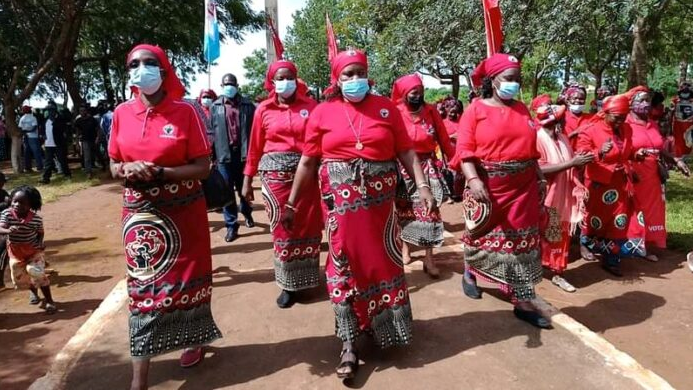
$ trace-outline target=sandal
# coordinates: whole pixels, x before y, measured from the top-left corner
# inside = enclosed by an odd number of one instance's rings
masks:
[[[348,348],[341,350],[340,356],[340,360],[346,353],[352,353],[355,357],[354,361],[349,360],[341,361],[336,370],[338,378],[343,379],[350,379],[354,377],[359,367],[358,351]],[[348,367],[350,371],[344,372],[338,371],[341,369]]]
[[[464,294],[468,297],[472,299],[482,299],[482,292],[476,284],[476,280],[472,277],[470,277],[471,282],[467,280],[468,278],[463,274],[462,281],[462,286]]]
[[[648,254],[650,255],[644,256],[645,261],[646,260],[652,262],[658,262],[659,260],[659,259],[656,255],[652,254]]]

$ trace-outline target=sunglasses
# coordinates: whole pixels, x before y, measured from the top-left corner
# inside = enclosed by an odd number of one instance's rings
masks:
[[[146,66],[154,66],[159,67],[159,63],[156,59],[152,58],[148,58],[141,61],[136,59],[131,60],[128,64],[128,68],[130,69],[134,69],[138,68],[142,63]]]

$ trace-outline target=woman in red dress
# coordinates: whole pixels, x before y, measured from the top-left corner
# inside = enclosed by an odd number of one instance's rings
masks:
[[[130,350],[133,361],[133,378],[130,389],[146,389],[150,358],[172,350],[186,348],[180,360],[183,368],[199,363],[203,356],[202,346],[220,338],[221,334],[213,319],[210,306],[212,287],[210,236],[208,230],[199,228],[208,224],[205,201],[199,181],[207,176],[210,168],[209,149],[204,127],[192,104],[182,101],[184,88],[162,49],[152,45],[138,45],[126,56],[134,98],[118,106],[114,112],[109,149],[112,177],[124,180],[123,217],[123,240],[125,248],[130,318]]]
[[[564,119],[564,131],[571,143],[574,150],[577,142],[577,137],[580,131],[592,119],[593,115],[592,113],[584,113],[587,93],[585,87],[579,84],[572,84],[565,89],[562,93],[563,101],[568,108]]]
[[[602,111],[597,114],[598,119],[590,123],[579,135],[577,146],[577,153],[593,153],[597,156],[596,160],[585,167],[585,184],[589,193],[581,237],[581,243],[592,252],[603,255],[603,269],[616,276],[622,276],[620,265],[621,258],[632,256],[642,257],[646,255],[644,240],[645,234],[642,213],[638,212],[634,196],[633,172],[630,161],[633,157],[632,128],[625,122],[630,109],[629,98],[624,95],[616,95],[607,98],[604,102]]]
[[[578,179],[574,168],[581,167],[592,161],[594,157],[593,153],[573,154],[569,141],[562,129],[562,122],[566,108],[562,105],[552,105],[550,95],[541,95],[532,100],[531,109],[536,113],[535,122],[537,126],[537,148],[540,155],[539,163],[542,171],[548,181],[547,192],[544,202],[546,214],[546,219],[541,236],[542,244],[542,262],[543,266],[550,269],[553,275],[551,281],[555,285],[567,292],[575,292],[576,288],[563,277],[563,272],[567,268],[570,242],[571,238],[582,218],[581,207],[585,193],[585,189]]]
[[[472,102],[464,112],[460,122],[456,155],[453,163],[460,164],[467,181],[469,197],[482,204],[490,205],[491,213],[483,229],[474,235],[468,230],[464,231],[463,238],[466,270],[463,279],[463,288],[466,295],[474,299],[481,299],[481,292],[476,284],[477,277],[500,285],[502,291],[512,294],[515,305],[514,314],[520,319],[542,328],[552,327],[550,321],[541,315],[532,302],[535,297],[534,285],[540,282],[542,277],[539,230],[541,197],[540,193],[546,183],[537,161],[539,157],[536,145],[536,133],[528,110],[524,104],[514,99],[520,88],[520,61],[508,54],[498,53],[480,63],[473,73],[473,80],[476,86],[482,85],[483,97]],[[466,193],[462,202],[467,209],[472,202]]]
[[[337,369],[338,378],[352,378],[359,366],[355,339],[363,332],[371,333],[376,343],[383,348],[411,343],[412,318],[408,292],[403,270],[400,235],[394,203],[398,181],[398,160],[415,181],[426,215],[435,207],[433,198],[403,121],[396,106],[389,99],[369,93],[367,56],[362,51],[348,50],[338,54],[331,62],[331,79],[333,84],[326,92],[327,100],[317,106],[312,113],[307,127],[303,153],[282,221],[290,229],[296,219],[294,210],[317,175],[321,186],[322,197],[327,213],[326,227],[330,249],[326,266],[327,286],[335,314],[336,334],[343,342],[341,361]]]
[[[625,122],[632,128],[632,141],[635,159],[632,164],[637,179],[634,184],[634,192],[638,209],[642,211],[645,228],[646,247],[650,253],[652,248],[665,249],[667,237],[665,219],[665,178],[661,178],[659,171],[659,161],[669,164],[676,164],[677,168],[688,176],[688,168],[682,160],[676,159],[669,153],[664,150],[664,141],[661,135],[658,123],[650,117],[651,109],[651,94],[647,87],[638,86],[625,93],[630,100],[630,112]],[[652,253],[645,257],[651,261],[657,261],[658,257]]]
[[[421,78],[415,74],[400,77],[393,85],[391,100],[396,104],[419,159],[422,171],[434,197],[437,207],[429,213],[425,213],[425,205],[419,201],[417,185],[401,166],[401,181],[398,188],[396,206],[403,244],[403,258],[405,265],[411,262],[409,244],[425,248],[424,271],[435,279],[440,275],[432,256],[433,248],[442,246],[444,227],[439,208],[444,198],[445,184],[441,171],[444,163],[437,158],[435,151],[439,147],[447,159],[451,159],[455,152],[442,121],[435,107],[424,102],[424,88]]]
[[[451,96],[450,96],[443,102],[446,110],[446,116],[444,119],[444,125],[451,141],[451,144],[455,150],[457,139],[457,134],[460,118],[463,112],[463,105],[462,101]],[[449,186],[450,198],[448,201],[449,204],[460,201],[462,199],[462,195],[464,188],[464,178],[462,174],[448,165],[447,163],[447,170],[449,173]]]
[[[319,286],[319,258],[323,224],[320,203],[320,194],[317,182],[312,182],[303,189],[303,195],[295,205],[297,216],[294,229],[290,232],[279,223],[286,207],[303,147],[305,129],[311,113],[317,104],[312,98],[308,97],[306,86],[297,79],[297,68],[293,62],[282,60],[271,63],[266,76],[265,87],[270,96],[258,106],[255,112],[248,155],[244,171],[243,196],[251,203],[254,199],[252,184],[253,176],[260,172],[263,197],[273,239],[275,280],[282,290],[276,302],[281,309],[291,307],[296,300],[296,292]]]

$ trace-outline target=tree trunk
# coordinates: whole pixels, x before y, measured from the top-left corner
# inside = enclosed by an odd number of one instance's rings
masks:
[[[111,79],[110,73],[109,62],[108,58],[104,57],[99,62],[101,72],[105,91],[106,93],[106,99],[109,104],[115,104],[115,93]]]
[[[571,76],[571,71],[573,62],[573,58],[569,57],[568,59],[567,57],[564,66],[564,71],[563,80],[565,84],[568,84],[570,80]]]
[[[74,61],[73,59],[66,59],[63,63],[63,74],[64,80],[66,84],[68,92],[73,103],[73,107],[79,107],[83,102],[80,87],[76,77],[76,73]]]
[[[457,99],[459,99],[460,81],[460,74],[455,70],[453,70],[452,75],[451,86],[452,84],[452,95]]]
[[[3,102],[5,117],[5,124],[9,134],[12,138],[11,143],[11,161],[13,172],[16,174],[20,173],[21,169],[21,133],[18,127],[18,120],[16,114],[16,106],[11,98],[4,98]]]
[[[679,64],[679,74],[678,85],[680,85],[684,82],[688,80],[688,68],[689,64],[687,59],[683,59]]]
[[[595,79],[595,83],[596,97],[597,95],[597,90],[602,86],[604,69],[598,69],[600,70],[591,71]]]
[[[540,80],[541,73],[539,67],[540,69],[540,64],[538,63],[535,67],[534,71],[532,75],[531,88],[531,94],[532,98],[534,98],[538,95]]]
[[[632,35],[633,39],[628,76],[628,88],[632,88],[638,85],[646,85],[649,69],[649,56],[646,48],[647,36],[646,19],[643,17],[637,17],[632,30]]]

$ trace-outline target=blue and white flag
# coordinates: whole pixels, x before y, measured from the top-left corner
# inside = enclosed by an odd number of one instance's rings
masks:
[[[204,0],[205,8],[205,18],[204,41],[204,56],[207,62],[211,63],[220,56],[220,44],[218,24],[216,12],[216,4],[215,0]]]

